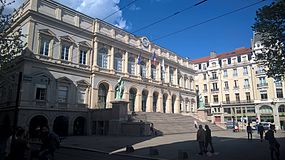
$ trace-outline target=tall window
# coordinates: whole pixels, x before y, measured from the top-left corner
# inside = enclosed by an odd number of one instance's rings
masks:
[[[277,98],[283,98],[283,90],[281,88],[277,88],[276,90]]]
[[[58,99],[57,97],[58,102],[62,103],[66,103],[67,102],[68,88],[69,87],[63,86],[59,86],[57,92]]]
[[[174,70],[171,66],[170,69],[170,81],[172,85],[174,81]]]
[[[212,83],[213,91],[217,91],[218,90],[217,83]]]
[[[97,64],[99,67],[107,69],[108,61],[108,52],[106,48],[103,48],[99,49],[99,50],[97,58]]]
[[[212,79],[217,79],[217,75],[216,72],[212,72]]]
[[[229,89],[228,81],[225,81],[224,84],[224,86],[226,90]]]
[[[237,69],[233,69],[233,76],[238,76]]]
[[[234,80],[234,88],[237,89],[238,87],[238,80]]]
[[[206,74],[203,74],[203,79],[206,80],[207,78]]]
[[[131,58],[128,58],[128,73],[132,75],[135,75],[135,59],[133,57],[129,57]]]
[[[207,91],[207,84],[204,84],[204,91]]]
[[[61,59],[64,60],[68,61],[69,59],[69,53],[70,45],[64,44],[61,46]]]
[[[262,92],[260,93],[261,97],[261,100],[267,100],[268,96],[267,98],[267,93],[266,92]]]
[[[250,96],[250,92],[246,92],[246,98],[247,102],[250,102],[251,98]]]
[[[40,42],[41,40],[40,46],[40,54],[46,56],[48,56],[49,52],[49,48],[50,40],[49,40],[46,38],[41,37],[41,38]]]
[[[80,50],[80,56],[79,54],[80,58],[79,56],[79,62],[80,64],[84,64],[85,65],[86,64],[86,60],[87,54],[85,50]]]
[[[142,61],[141,64],[141,76],[142,78],[146,78],[146,66],[145,62]]]
[[[155,65],[151,65],[151,78],[155,80],[156,78],[156,66]],[[178,82],[179,82],[179,81],[178,80]]]
[[[238,104],[240,102],[240,98],[239,93],[235,93],[236,101]]]
[[[106,108],[107,92],[108,94],[106,86],[104,84],[100,84],[99,86],[98,93],[98,107],[102,109],[102,108]]]
[[[219,102],[218,97],[218,95],[213,95],[214,102],[217,103]]]
[[[226,103],[229,104],[230,102],[230,98],[229,94],[227,94],[225,95],[226,99]]]
[[[114,69],[117,71],[122,72],[122,54],[119,53],[115,53],[114,58]]]
[[[266,84],[266,80],[265,77],[259,77],[259,84],[261,85],[265,85]]]
[[[224,70],[224,76],[223,74],[224,77],[228,77],[228,75],[227,70]]]
[[[42,88],[38,87],[37,89],[36,87],[36,100],[46,100],[47,90],[46,88]]]
[[[78,93],[78,97],[77,102],[80,104],[85,104],[85,100],[86,94],[85,90],[81,88],[79,88],[77,95]]]
[[[249,80],[248,79],[244,79],[244,88],[249,88]]]
[[[204,96],[205,104],[208,104],[208,96]]]
[[[248,75],[248,69],[245,65],[245,67],[243,67],[243,75]]]

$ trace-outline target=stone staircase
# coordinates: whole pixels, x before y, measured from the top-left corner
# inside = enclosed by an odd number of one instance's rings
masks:
[[[178,114],[163,113],[147,112],[136,112],[136,114],[133,118],[140,121],[148,122],[153,123],[153,126],[158,135],[180,134],[185,133],[196,133],[197,129],[195,128],[194,121],[196,120],[198,124],[198,125],[202,124],[204,129],[204,127],[207,124],[210,128],[212,131],[216,131],[223,130],[223,129],[211,123],[207,122],[202,122],[195,118],[191,116],[189,116]]]

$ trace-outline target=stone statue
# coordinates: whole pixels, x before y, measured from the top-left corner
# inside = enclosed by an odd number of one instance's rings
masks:
[[[115,89],[115,99],[117,99],[118,100],[123,98],[124,86],[124,80],[123,82],[122,77],[120,77],[120,79],[118,81],[117,85]]]
[[[205,105],[203,97],[200,93],[199,96],[199,104],[198,109],[205,109]]]

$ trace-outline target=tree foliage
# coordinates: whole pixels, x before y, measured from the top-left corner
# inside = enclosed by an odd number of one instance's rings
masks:
[[[260,35],[262,44],[264,47],[262,50],[262,54],[258,54],[256,57],[258,62],[264,63],[267,68],[267,75],[270,77],[276,78],[281,76],[284,77],[285,69],[285,53],[284,49],[285,49],[284,45],[285,37],[285,0],[278,0],[269,5],[265,6],[259,9],[256,13],[255,23],[252,26],[255,33]]]
[[[21,53],[25,46],[21,38],[25,36],[22,33],[20,28],[13,30],[11,28],[13,24],[16,20],[12,15],[11,13],[5,13],[5,8],[13,3],[14,2],[8,2],[5,0],[0,0],[0,15],[1,13],[0,20],[0,71],[4,69],[6,65],[10,63],[15,57]]]

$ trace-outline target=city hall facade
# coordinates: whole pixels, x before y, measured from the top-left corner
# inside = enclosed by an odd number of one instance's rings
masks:
[[[154,44],[145,37],[136,36],[101,20],[95,19],[53,1],[47,0],[27,0],[15,13],[19,18],[12,29],[21,28],[26,37],[23,39],[27,46],[23,54],[16,58],[11,67],[7,69],[5,75],[1,75],[0,88],[0,108],[1,126],[11,126],[13,122],[18,76],[19,72],[23,73],[20,96],[18,125],[32,131],[40,124],[47,124],[54,130],[64,135],[103,134],[99,130],[108,124],[107,120],[102,117],[92,117],[92,111],[97,110],[107,110],[113,107],[111,103],[114,99],[115,88],[118,80],[121,76],[125,82],[123,99],[129,102],[127,111],[144,112],[183,113],[196,112],[196,96],[194,80],[195,74],[192,63],[188,59],[183,58],[168,50]]]

